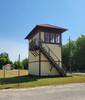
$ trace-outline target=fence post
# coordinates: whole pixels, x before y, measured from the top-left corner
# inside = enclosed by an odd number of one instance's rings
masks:
[[[5,84],[5,66],[3,69],[4,73],[3,80],[3,84]]]

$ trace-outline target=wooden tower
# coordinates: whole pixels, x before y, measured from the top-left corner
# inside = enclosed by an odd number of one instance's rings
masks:
[[[44,76],[65,76],[65,74],[66,74],[64,69],[62,65],[62,50],[61,52],[62,48],[62,33],[66,31],[67,29],[62,28],[57,26],[46,24],[42,24],[40,25],[36,25],[33,29],[26,37],[27,40],[29,40],[29,53],[28,51],[29,55],[29,72],[31,75]]]

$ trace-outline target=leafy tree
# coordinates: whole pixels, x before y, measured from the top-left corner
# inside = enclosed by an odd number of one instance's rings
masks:
[[[2,66],[6,64],[12,64],[12,61],[10,61],[8,53],[4,52],[0,54],[0,69],[2,69]]]
[[[76,51],[74,56],[75,58],[75,62],[78,70],[83,71],[85,71],[85,36],[83,35],[77,39],[76,42]]]
[[[75,46],[75,41],[69,41],[69,43],[67,43],[67,44],[63,46],[63,55],[62,59],[63,59],[64,66],[66,66],[66,69],[69,70],[70,68],[71,66],[71,69],[74,63],[74,59],[73,61],[74,57],[74,55],[76,44]]]
[[[23,69],[22,63],[19,61],[15,61],[14,64],[14,68],[17,69]]]
[[[63,47],[62,54],[63,54],[62,57],[63,65],[68,71],[69,69],[69,51],[68,47],[69,49],[68,45],[64,45]]]
[[[74,71],[85,71],[85,36],[84,35],[80,36],[76,41],[71,41],[67,43],[67,44],[63,46],[63,57],[62,55],[63,59],[63,62],[67,70],[69,70],[70,66],[71,68],[71,70]]]
[[[28,69],[28,59],[26,57],[22,62],[22,66],[23,64],[24,69]]]

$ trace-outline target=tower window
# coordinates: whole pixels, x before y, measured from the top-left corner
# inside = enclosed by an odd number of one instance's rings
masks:
[[[51,33],[53,34],[50,34],[50,43],[55,43],[55,34]]]
[[[58,34],[56,34],[55,38],[55,42],[58,43],[60,43],[60,35]]]
[[[53,33],[49,33],[47,32],[45,33],[44,34],[44,42],[58,44],[56,43],[60,43],[60,34]]]
[[[45,37],[44,38],[45,42],[49,42],[49,33],[45,33]]]

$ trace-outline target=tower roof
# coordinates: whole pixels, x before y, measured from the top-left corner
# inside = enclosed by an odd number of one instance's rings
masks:
[[[65,29],[54,25],[46,24],[41,24],[37,26],[48,28],[52,28],[65,30]]]
[[[32,30],[25,38],[25,39],[29,39],[34,35],[36,35],[34,34],[40,31],[51,31],[56,33],[57,32],[62,33],[66,31],[67,29],[57,26],[48,24],[39,24],[41,25],[36,25]]]

